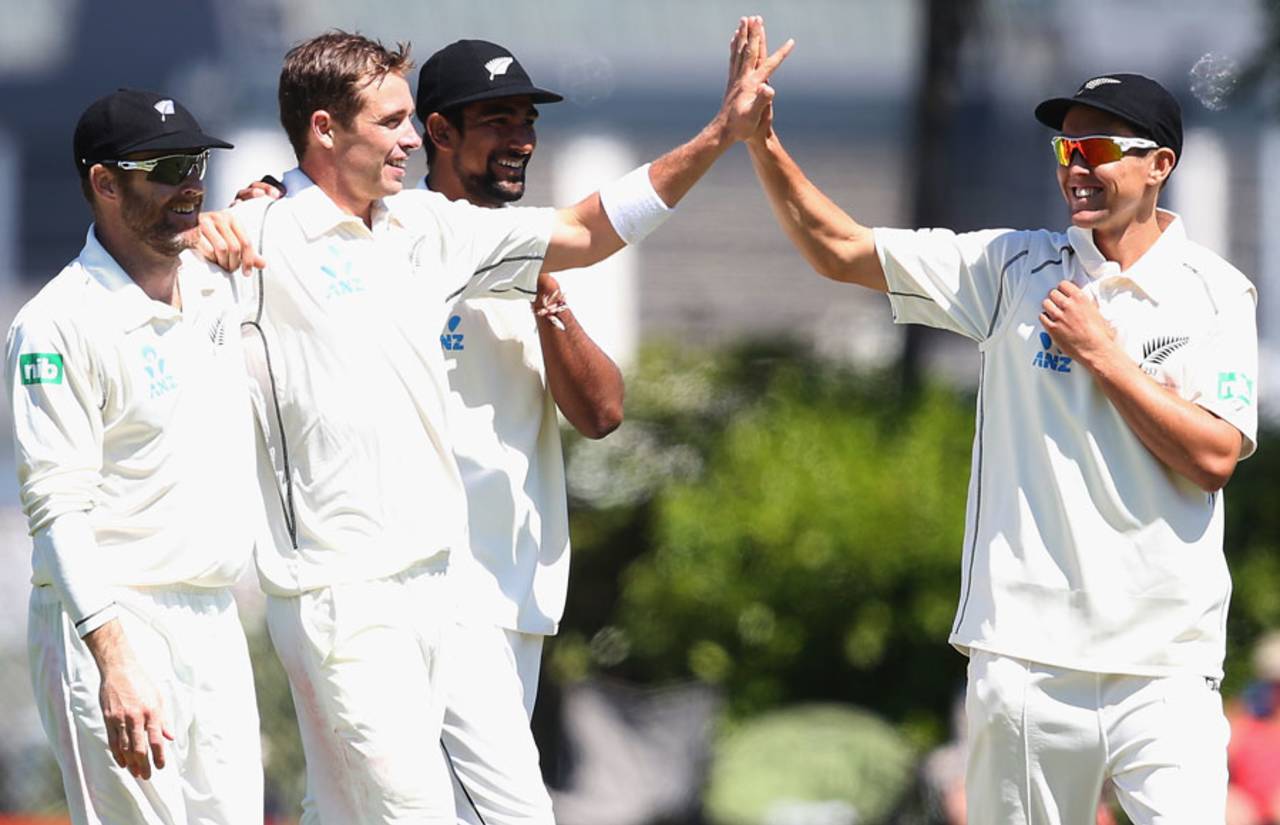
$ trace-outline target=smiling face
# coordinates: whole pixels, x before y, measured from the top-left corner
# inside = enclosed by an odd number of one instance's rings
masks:
[[[476,205],[492,207],[519,200],[524,194],[526,169],[536,146],[535,122],[539,114],[528,95],[481,101],[466,105],[462,112],[462,128],[460,132],[441,118],[434,123],[439,127],[447,127],[449,132],[446,144],[437,143],[436,166],[448,166],[448,178],[463,191],[457,194]],[[433,174],[433,184],[438,180]]]
[[[1161,185],[1172,169],[1175,157],[1171,149],[1162,148],[1152,150],[1131,150],[1117,161],[1090,166],[1078,151],[1073,154],[1067,167],[1057,166],[1057,175],[1060,188],[1069,208],[1073,226],[1121,235],[1130,224],[1147,219],[1153,213]],[[1067,113],[1062,124],[1062,134],[1069,137],[1096,135],[1137,136],[1133,127],[1121,118],[1084,105],[1075,105]]]
[[[408,84],[399,74],[390,73],[364,88],[361,93],[362,105],[347,125],[331,120],[332,151],[326,159],[333,164],[338,192],[330,193],[355,214],[365,214],[374,201],[401,191],[404,184],[405,164],[410,154],[421,146],[421,141],[411,121],[414,107]]]
[[[124,226],[138,240],[163,257],[176,257],[181,251],[193,247],[198,239],[198,218],[204,195],[204,184],[195,171],[177,185],[167,185],[148,180],[145,171],[113,170],[119,182],[119,217]],[[129,160],[142,160],[174,153],[170,151],[128,155]]]

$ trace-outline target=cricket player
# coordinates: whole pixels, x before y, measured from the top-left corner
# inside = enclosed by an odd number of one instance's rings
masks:
[[[332,31],[297,46],[286,56],[279,89],[281,117],[300,164],[284,177],[286,197],[245,202],[206,222],[209,250],[224,268],[265,264],[244,296],[252,388],[262,438],[258,464],[275,542],[256,554],[273,641],[289,676],[307,758],[311,807],[303,821],[382,823],[456,822],[453,795],[439,744],[444,706],[444,636],[455,623],[457,606],[445,579],[451,555],[467,551],[467,499],[445,418],[449,392],[439,334],[455,301],[485,294],[528,299],[536,294],[539,273],[593,264],[653,230],[723,151],[753,132],[772,92],[766,80],[792,47],[746,65],[764,31],[762,20],[741,20],[732,45],[730,81],[721,110],[694,139],[567,209],[485,209],[422,190],[402,191],[406,159],[422,144],[411,121],[414,105],[404,74],[410,69],[407,46],[391,51],[363,37]]]
[[[959,608],[950,641],[969,655],[967,705],[970,745],[966,782],[969,823],[1092,823],[1100,789],[1110,780],[1124,809],[1135,824],[1224,822],[1227,729],[1219,693],[1230,582],[1223,554],[1223,486],[1256,445],[1256,290],[1224,260],[1191,241],[1179,216],[1157,207],[1157,198],[1183,151],[1179,104],[1160,84],[1140,75],[1117,73],[1089,78],[1071,97],[1048,99],[1034,113],[1050,129],[1058,182],[1072,221],[1066,232],[996,230],[959,234],[944,230],[867,229],[822,195],[787,154],[767,118],[748,144],[756,171],[785,232],[820,274],[887,293],[896,322],[939,326],[975,340],[982,357]]]
[[[263,782],[257,711],[246,644],[230,589],[249,560],[262,509],[254,483],[254,437],[235,307],[227,281],[184,251],[196,242],[208,150],[231,145],[204,133],[190,113],[170,96],[122,89],[95,102],[81,116],[74,133],[74,158],[94,218],[81,253],[20,310],[7,336],[7,362],[21,499],[34,542],[29,628],[31,670],[40,718],[61,770],[71,821],[79,825],[235,824],[263,822]]]
[[[540,274],[534,304],[482,297],[454,303],[440,337],[448,372],[450,434],[468,498],[470,555],[476,563],[458,564],[461,597],[441,739],[452,768],[459,822],[475,825],[555,822],[529,726],[536,697],[544,637],[556,633],[565,603],[570,555],[566,493],[557,409],[586,438],[602,438],[622,423],[623,383],[619,369],[580,326],[551,273]],[[535,86],[520,63],[507,49],[485,40],[460,40],[433,54],[420,71],[416,102],[430,166],[425,186],[450,198],[494,209],[519,200],[525,192],[525,171],[536,147],[537,104],[560,102],[562,96]]]

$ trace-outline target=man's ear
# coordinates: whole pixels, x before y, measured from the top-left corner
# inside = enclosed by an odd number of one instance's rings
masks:
[[[334,118],[325,110],[317,110],[312,113],[310,120],[310,130],[313,137],[318,141],[319,145],[326,149],[332,149],[334,145],[333,131],[335,124]]]
[[[1173,170],[1177,160],[1176,155],[1173,150],[1167,147],[1160,147],[1153,151],[1153,161],[1149,181],[1152,185],[1162,186]]]
[[[120,197],[120,182],[115,174],[103,164],[95,164],[90,168],[88,173],[90,185],[96,197],[105,200],[114,200]]]
[[[424,125],[425,138],[429,140],[439,149],[451,149],[455,138],[453,125],[442,115],[438,112],[433,112],[428,115]]]

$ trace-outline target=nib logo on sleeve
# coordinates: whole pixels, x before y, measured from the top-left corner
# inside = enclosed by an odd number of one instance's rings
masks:
[[[23,385],[50,384],[62,384],[64,372],[62,355],[54,353],[29,353],[20,355],[19,362],[19,374]]]

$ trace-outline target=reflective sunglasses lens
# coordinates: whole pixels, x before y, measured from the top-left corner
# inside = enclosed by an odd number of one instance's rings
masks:
[[[1057,161],[1063,167],[1069,166],[1074,152],[1079,151],[1086,163],[1092,167],[1116,161],[1122,158],[1124,153],[1118,144],[1106,137],[1087,138],[1079,140],[1059,136],[1051,139]]]
[[[1112,140],[1100,137],[1078,141],[1078,145],[1082,155],[1091,166],[1095,166],[1120,160],[1123,156],[1123,150]]]
[[[168,185],[176,185],[182,183],[194,170],[198,178],[203,179],[208,155],[200,155],[183,155],[167,157],[160,160],[152,171],[148,175],[148,180]]]
[[[1070,165],[1070,155],[1072,151],[1072,142],[1062,137],[1054,137],[1052,140],[1052,145],[1055,157],[1059,165],[1065,167]]]

